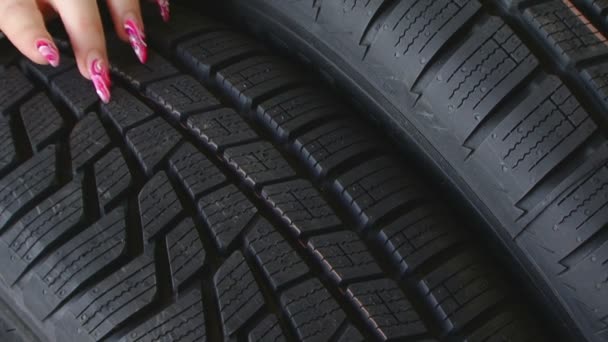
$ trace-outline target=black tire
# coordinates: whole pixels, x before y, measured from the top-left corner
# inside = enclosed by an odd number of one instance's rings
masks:
[[[374,340],[484,340],[546,341],[549,331],[540,328],[535,311],[502,273],[501,268],[469,230],[405,164],[391,144],[323,88],[318,80],[300,75],[295,68],[253,41],[201,16],[174,7],[170,27],[157,22],[156,15],[147,20],[149,38],[154,48],[145,67],[139,64],[125,43],[109,43],[115,83],[112,103],[103,106],[66,54],[59,69],[37,66],[20,58],[4,40],[0,75],[0,269],[0,293],[20,322],[42,341],[81,341],[324,340],[341,341]]]
[[[608,341],[608,167],[608,45],[605,35],[608,31],[607,1],[561,0],[537,1],[503,0],[466,1],[446,0],[296,1],[266,0],[226,1],[229,16],[306,61],[364,106],[404,146],[418,151],[486,223],[488,233],[499,245],[507,248],[524,280],[575,335],[577,340]]]

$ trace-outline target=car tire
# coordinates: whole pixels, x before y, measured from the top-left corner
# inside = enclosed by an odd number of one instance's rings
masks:
[[[223,1],[225,15],[246,26],[285,51],[299,57],[366,109],[365,113],[381,124],[402,147],[411,150],[456,192],[456,196],[485,222],[485,234],[498,247],[510,251],[506,259],[512,261],[524,284],[534,290],[560,322],[573,332],[575,340],[608,341],[608,139],[608,52],[605,2],[581,0],[527,1],[512,0],[456,1],[377,0],[367,1],[259,0],[241,1]]]
[[[441,192],[426,184],[384,136],[315,78],[234,28],[203,17],[192,9],[173,7],[171,25],[161,24],[155,14],[146,20],[150,47],[148,64],[139,64],[127,44],[108,38],[114,84],[110,104],[101,104],[90,83],[80,76],[63,33],[54,30],[64,51],[60,68],[35,65],[19,56],[6,40],[1,42],[4,53],[0,70],[0,296],[15,315],[1,315],[10,326],[27,326],[30,334],[44,341],[99,341],[306,340],[315,341],[402,340],[415,341],[550,340],[551,329],[545,329],[537,311],[467,222],[444,203]]]

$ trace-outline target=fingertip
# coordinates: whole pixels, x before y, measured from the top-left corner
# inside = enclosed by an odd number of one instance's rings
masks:
[[[169,0],[156,0],[157,4],[159,7],[161,16],[164,22],[166,23],[170,21],[170,5]]]
[[[125,21],[119,18],[115,18],[117,19],[114,19],[114,26],[116,34],[116,35],[120,41],[129,43],[129,38],[128,34],[125,29]]]
[[[58,49],[55,43],[51,39],[45,38],[41,38],[36,40],[35,45],[36,49],[44,61],[44,64],[48,64],[54,67],[58,67],[60,63],[60,54]]]
[[[88,64],[87,71],[89,75],[89,78],[93,84],[96,92],[102,102],[107,103],[111,100],[111,95],[110,88],[112,84],[110,76],[109,67],[107,60],[103,58],[98,54],[93,54],[88,60]]]
[[[127,34],[129,38],[129,42],[133,50],[141,63],[146,63],[148,56],[147,45],[145,41],[145,34],[142,28],[142,25],[138,24],[135,19],[127,19],[124,24],[124,29]]]
[[[0,29],[12,43],[22,54],[35,63],[43,65],[49,65],[57,66],[59,62],[59,52],[56,46],[47,30],[41,13],[39,8],[34,0],[22,0],[18,1],[0,1],[3,5],[0,17]]]
[[[143,22],[139,0],[108,0],[108,6],[111,13],[118,37],[130,44],[135,54],[141,63],[146,63],[148,55],[147,46],[145,39],[144,23]]]

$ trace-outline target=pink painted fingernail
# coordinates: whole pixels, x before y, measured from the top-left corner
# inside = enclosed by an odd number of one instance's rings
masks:
[[[147,60],[147,45],[145,42],[145,35],[138,25],[134,21],[129,19],[125,23],[125,30],[129,38],[130,43],[134,51],[141,63],[145,63]]]
[[[53,42],[47,39],[40,39],[36,41],[36,47],[41,55],[46,59],[51,66],[56,67],[59,65],[60,55],[57,48]]]
[[[170,19],[170,9],[169,0],[157,0],[157,3],[160,8],[160,12],[162,17],[165,22],[168,22]]]
[[[100,59],[96,59],[91,63],[90,70],[91,79],[93,83],[97,93],[100,98],[104,103],[108,103],[110,100],[110,80],[108,67]]]

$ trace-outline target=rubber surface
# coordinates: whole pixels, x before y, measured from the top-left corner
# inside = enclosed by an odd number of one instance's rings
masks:
[[[16,329],[5,321],[1,321],[0,324],[0,338],[2,341],[9,342],[23,342],[23,339],[17,334]]]
[[[36,66],[8,52],[0,69],[0,286],[27,325],[50,341],[97,341],[308,340],[355,341],[359,340],[444,341],[464,340],[541,341],[547,338],[531,306],[500,271],[501,267],[467,227],[444,206],[434,192],[409,170],[393,147],[322,86],[319,80],[306,76],[262,46],[224,26],[174,6],[170,27],[149,18],[148,35],[152,48],[147,65],[139,65],[126,43],[110,42],[114,81],[113,100],[109,105],[100,104],[90,84],[82,78],[66,54],[59,69]]]
[[[228,1],[229,17],[255,30],[262,36],[309,63],[360,103],[404,145],[419,151],[480,214],[497,242],[509,249],[525,282],[536,289],[564,325],[572,329],[576,340],[608,341],[608,142],[606,138],[608,114],[608,55],[607,1],[565,0],[531,1],[505,0],[371,0],[367,1],[263,0],[239,1]]]
[[[26,330],[26,328],[19,326],[19,327],[13,324],[14,320],[7,318],[10,316],[6,314],[6,308],[2,307],[3,312],[0,312],[0,340],[7,342],[15,342],[36,341],[30,336],[29,340],[23,338],[23,334]]]

